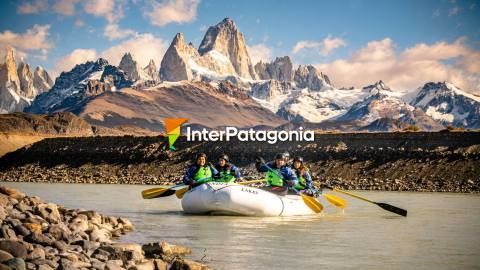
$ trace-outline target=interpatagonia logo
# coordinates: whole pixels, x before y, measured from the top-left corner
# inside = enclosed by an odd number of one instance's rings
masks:
[[[168,138],[169,144],[169,148],[172,150],[177,150],[174,146],[174,144],[180,135],[181,131],[180,130],[181,125],[187,121],[188,121],[188,118],[165,118],[164,121],[166,131]]]

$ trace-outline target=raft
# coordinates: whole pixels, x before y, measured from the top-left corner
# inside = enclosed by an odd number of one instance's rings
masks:
[[[281,196],[268,191],[252,187],[231,183],[209,182],[196,187],[188,191],[184,196],[182,200],[182,207],[185,213],[203,215],[230,215],[253,216],[294,216],[311,215],[315,214],[304,202],[300,196],[296,195],[289,195]]]

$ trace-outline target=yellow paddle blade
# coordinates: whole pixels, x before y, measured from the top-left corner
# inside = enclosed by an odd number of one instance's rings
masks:
[[[254,180],[239,182],[237,184],[245,185],[248,184],[256,183],[265,182],[265,180],[263,179],[259,179],[261,180]]]
[[[189,187],[187,186],[183,188],[176,191],[175,190],[175,194],[179,200],[180,199],[183,198],[184,194],[189,190]]]
[[[347,204],[347,201],[342,198],[335,196],[331,194],[323,194],[323,195],[326,199],[328,201],[332,204],[339,208],[345,208]]]
[[[320,213],[323,209],[324,208],[322,204],[317,200],[313,197],[300,193],[299,193],[302,198],[304,202],[310,209],[316,213]]]
[[[169,190],[171,189],[169,188],[165,188],[162,187],[158,188],[154,188],[142,191],[142,197],[145,199],[150,199],[155,198],[160,196]]]

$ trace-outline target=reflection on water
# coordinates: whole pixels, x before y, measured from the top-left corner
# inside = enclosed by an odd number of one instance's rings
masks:
[[[373,200],[385,201],[408,210],[409,215],[407,219],[387,212],[376,206],[342,195],[349,203],[344,214],[323,200],[326,211],[323,215],[308,217],[267,217],[194,216],[182,214],[180,201],[175,196],[149,200],[141,200],[140,191],[149,187],[122,185],[33,184],[29,183],[2,183],[68,207],[92,209],[105,213],[129,218],[136,227],[136,231],[123,237],[121,241],[149,242],[166,240],[172,243],[190,246],[195,251],[191,259],[202,260],[217,269],[368,269],[480,269],[480,196],[463,194],[371,192],[357,192]]]

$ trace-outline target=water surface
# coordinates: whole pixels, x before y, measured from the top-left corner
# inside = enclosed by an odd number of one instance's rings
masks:
[[[183,215],[180,201],[174,196],[143,201],[140,191],[152,186],[116,185],[55,184],[19,183],[1,183],[19,189],[27,194],[39,196],[46,200],[74,208],[92,209],[107,214],[127,217],[135,224],[136,231],[123,236],[121,240],[143,243],[166,240],[170,243],[191,246],[194,252],[190,258],[203,261],[216,269],[480,269],[480,196],[468,194],[428,193],[364,192],[355,192],[376,201],[384,201],[409,210],[408,217],[404,218],[387,212],[376,206],[336,193],[350,202],[345,212],[339,211],[322,199],[326,211],[323,216],[303,217],[277,217],[273,218]]]

